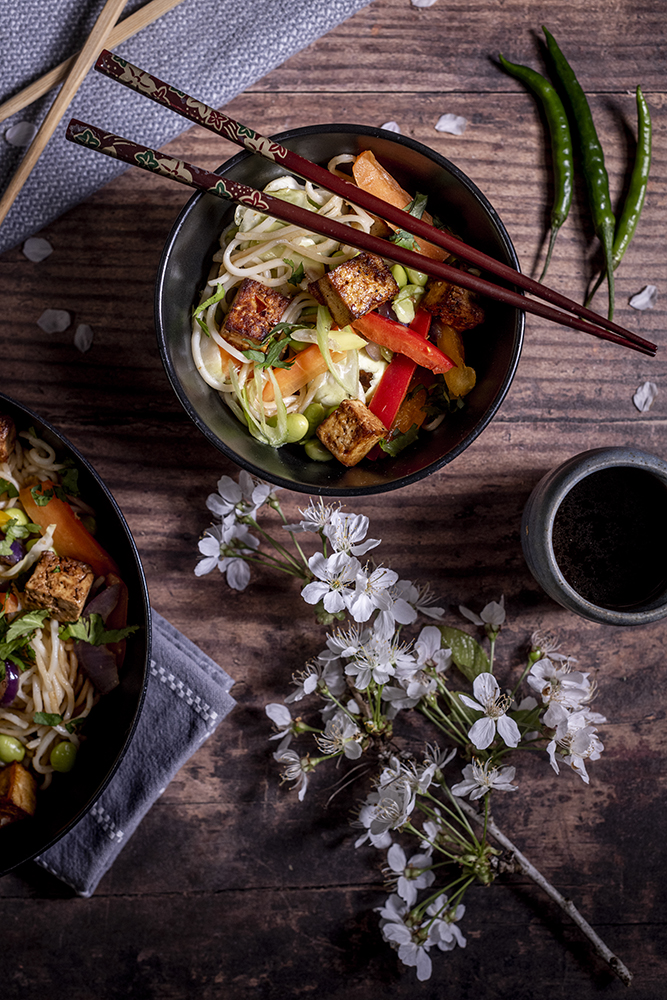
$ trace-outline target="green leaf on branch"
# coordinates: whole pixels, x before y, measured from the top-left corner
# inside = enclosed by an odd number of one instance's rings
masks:
[[[466,678],[471,682],[481,673],[488,672],[490,668],[488,657],[479,643],[467,633],[456,628],[445,626],[438,626],[443,638],[443,646],[451,649],[452,661]]]

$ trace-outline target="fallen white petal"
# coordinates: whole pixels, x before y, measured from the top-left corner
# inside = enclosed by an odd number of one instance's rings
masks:
[[[46,333],[53,333],[65,331],[70,325],[71,319],[69,312],[63,310],[47,309],[42,314],[37,321],[38,326]]]
[[[93,330],[89,325],[81,324],[77,327],[74,337],[74,345],[83,353],[89,350],[93,342]]]
[[[37,131],[37,126],[23,120],[12,125],[4,134],[6,141],[15,146],[20,147],[29,145],[32,141]]]
[[[381,127],[382,129],[396,133],[401,135],[401,129],[397,122],[393,121],[385,122]]]
[[[443,132],[455,135],[462,135],[466,129],[467,123],[467,118],[449,113],[441,116],[436,123],[435,128],[438,132]]]
[[[647,381],[640,385],[633,396],[633,403],[640,412],[646,412],[650,410],[657,395],[658,389],[655,383]]]
[[[437,0],[411,0],[412,5],[416,7],[429,7],[433,5]]]
[[[628,303],[634,308],[640,310],[652,309],[655,306],[657,298],[657,287],[653,285],[646,285],[641,291],[630,298]]]
[[[22,251],[25,257],[32,262],[40,262],[50,255],[53,251],[53,247],[47,240],[42,238],[33,237],[26,240],[23,246]]]

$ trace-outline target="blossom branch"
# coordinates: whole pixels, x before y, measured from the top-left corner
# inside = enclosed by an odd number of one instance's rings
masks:
[[[612,952],[578,910],[572,901],[567,899],[553,886],[496,825],[489,815],[486,824],[487,830],[499,844],[511,852],[520,870],[531,878],[553,900],[565,911],[591,942],[597,954],[606,961],[612,970],[627,987],[631,984],[633,976],[621,960]],[[484,827],[485,817],[462,799],[459,806],[479,825]]]

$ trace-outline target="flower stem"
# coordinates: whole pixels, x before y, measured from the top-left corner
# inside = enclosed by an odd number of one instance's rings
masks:
[[[553,900],[567,913],[591,942],[597,954],[607,962],[612,970],[626,986],[630,986],[633,976],[624,964],[606,945],[576,908],[572,901],[567,899],[554,887],[498,828],[490,816],[486,817],[479,813],[465,801],[461,801],[460,806],[476,823],[483,826],[486,822],[487,829],[497,842],[511,852],[520,870],[531,878]]]

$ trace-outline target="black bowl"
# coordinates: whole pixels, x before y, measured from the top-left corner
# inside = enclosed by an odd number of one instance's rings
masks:
[[[421,434],[417,442],[394,459],[367,461],[349,469],[334,461],[326,463],[311,462],[299,445],[274,449],[255,440],[196,371],[190,349],[191,312],[210,273],[212,256],[219,247],[219,235],[229,223],[233,208],[220,198],[200,193],[192,197],[178,217],[164,248],[158,272],[155,305],[156,329],[163,363],[175,393],[198,429],[222,452],[256,477],[283,487],[305,493],[340,496],[370,494],[392,490],[420,480],[459,456],[490,422],[507,393],[517,368],[523,340],[524,312],[492,301],[486,305],[486,322],[466,338],[466,361],[477,370],[478,384],[466,398],[465,407],[447,419],[434,432]],[[476,186],[452,163],[419,142],[381,129],[351,125],[320,125],[283,132],[273,138],[310,160],[323,164],[339,153],[358,153],[369,148],[408,191],[429,194],[428,210],[446,222],[463,240],[518,270],[519,265],[512,243],[497,213]],[[285,169],[256,155],[242,151],[216,172],[260,189]]]
[[[58,456],[72,458],[78,469],[82,497],[95,509],[98,526],[98,539],[116,561],[129,591],[128,623],[140,625],[140,629],[129,638],[119,686],[98,701],[82,731],[86,737],[73,770],[65,774],[54,774],[51,787],[39,793],[36,815],[0,828],[0,876],[48,849],[79,821],[93,805],[112,777],[127,749],[138,720],[146,688],[151,640],[149,596],[142,567],[132,535],[117,503],[91,465],[69,441],[52,426],[26,407],[0,393],[0,411],[13,417],[19,431],[32,426],[56,451]]]

